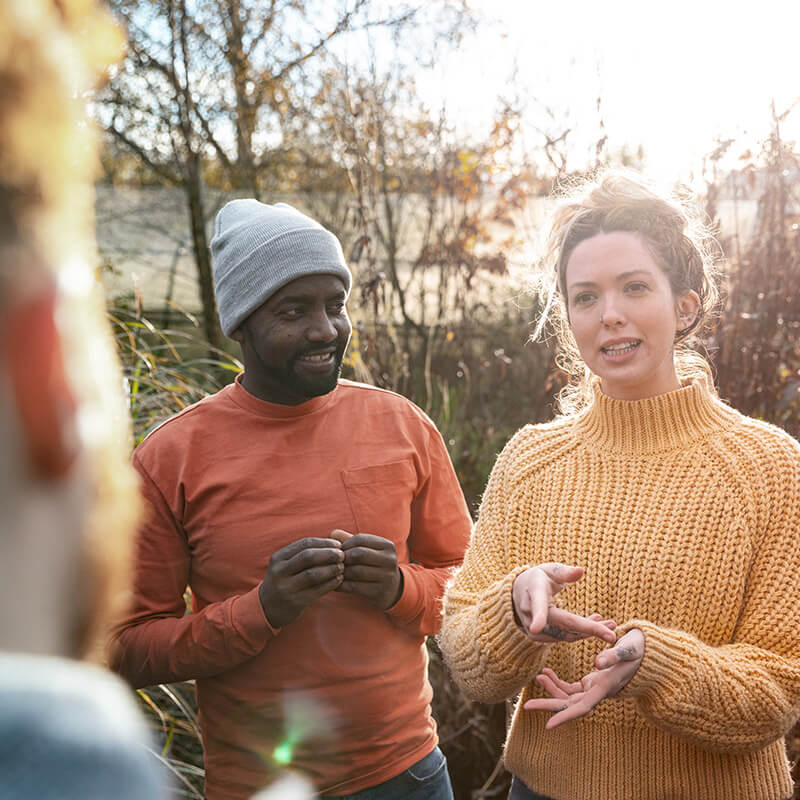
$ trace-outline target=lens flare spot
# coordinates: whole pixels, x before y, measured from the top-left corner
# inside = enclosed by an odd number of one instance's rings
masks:
[[[276,747],[273,753],[273,758],[278,764],[285,765],[290,763],[292,758],[292,745],[290,741],[285,741]]]

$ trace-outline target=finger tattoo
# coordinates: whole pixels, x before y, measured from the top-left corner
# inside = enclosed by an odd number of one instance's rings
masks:
[[[574,634],[566,630],[550,625],[545,625],[541,632],[542,633],[558,640],[569,640]]]

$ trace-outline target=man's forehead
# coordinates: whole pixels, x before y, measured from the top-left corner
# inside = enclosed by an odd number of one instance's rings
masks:
[[[327,274],[319,274],[300,277],[288,283],[272,295],[268,302],[269,305],[274,305],[283,301],[290,300],[312,299],[321,296],[332,297],[346,295],[346,288],[342,279],[335,275]]]

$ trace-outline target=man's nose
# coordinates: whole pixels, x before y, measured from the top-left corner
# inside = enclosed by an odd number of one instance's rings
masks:
[[[311,341],[318,342],[329,342],[337,338],[337,331],[330,317],[326,311],[321,311],[314,314],[313,315],[306,333],[307,338]]]

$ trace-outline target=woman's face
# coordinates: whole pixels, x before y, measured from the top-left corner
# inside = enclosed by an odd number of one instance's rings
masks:
[[[693,323],[699,307],[699,299],[695,291],[675,298],[666,274],[655,261],[641,236],[630,232],[600,233],[581,242],[573,251],[566,265],[567,305],[570,325],[582,358],[592,372],[600,378],[603,393],[618,399],[635,400],[660,394],[680,388],[672,358],[675,333]]]

